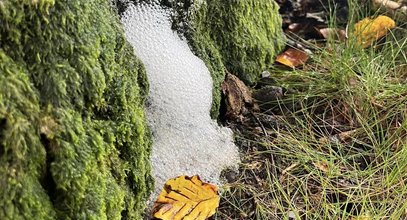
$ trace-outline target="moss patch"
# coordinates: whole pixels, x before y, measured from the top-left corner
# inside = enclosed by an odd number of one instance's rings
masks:
[[[23,0],[12,0],[0,2],[0,186],[0,219],[140,219],[144,208],[144,202],[152,188],[149,160],[151,141],[145,120],[143,106],[148,86],[143,65],[135,57],[131,47],[126,41],[118,19],[110,7],[108,0]]]
[[[170,1],[163,0],[162,3],[175,9],[173,18],[174,22],[174,28],[178,30],[187,37],[191,46],[194,51],[206,64],[212,75],[214,83],[214,95],[213,106],[211,112],[212,117],[216,117],[218,114],[220,98],[220,84],[224,78],[225,68],[229,71],[237,76],[248,84],[254,84],[259,78],[261,72],[267,69],[274,61],[274,56],[285,46],[285,39],[281,29],[281,18],[278,12],[278,6],[274,0],[245,0],[247,1],[235,0],[228,1],[220,0],[210,0],[202,1],[184,0]]]
[[[255,0],[248,0],[244,1],[238,0],[227,1],[219,0],[207,0],[206,5],[200,8],[198,17],[205,17],[197,22],[196,26],[202,26],[199,32],[204,31],[208,33],[221,54],[226,68],[247,83],[252,84],[256,82],[262,71],[267,69],[273,62],[273,57],[281,50],[285,43],[282,33],[281,26],[281,18],[278,12],[278,6],[274,0],[265,0],[261,1]]]

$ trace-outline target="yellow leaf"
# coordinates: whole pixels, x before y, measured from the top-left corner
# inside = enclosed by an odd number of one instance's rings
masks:
[[[362,19],[362,20],[355,24],[355,29],[354,33],[356,37],[357,41],[357,43],[363,47],[364,48],[368,47],[372,44],[377,40],[386,35],[388,31],[396,26],[395,21],[390,18],[386,16],[378,16],[378,17],[374,19],[366,18]]]
[[[369,215],[360,215],[362,216],[353,217],[349,220],[370,220],[373,218]]]
[[[160,194],[153,208],[153,217],[163,220],[204,220],[215,214],[217,207],[219,206],[220,198],[218,194],[218,188],[214,185],[202,182],[198,175],[192,176],[194,177],[182,176],[168,180],[164,186],[164,188]]]

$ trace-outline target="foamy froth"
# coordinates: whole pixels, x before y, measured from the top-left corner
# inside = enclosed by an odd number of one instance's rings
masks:
[[[238,151],[233,142],[232,133],[230,129],[219,127],[215,121],[210,118],[210,111],[212,100],[212,81],[209,71],[202,60],[195,56],[191,51],[187,43],[183,40],[172,30],[168,11],[164,10],[158,3],[140,3],[129,7],[122,17],[127,39],[133,45],[136,54],[145,65],[150,85],[150,90],[147,107],[147,118],[153,134],[153,145],[152,158],[153,173],[156,183],[155,193],[159,192],[166,180],[181,175],[199,175],[202,179],[219,184],[219,176],[222,169],[228,166],[235,166],[238,161]]]

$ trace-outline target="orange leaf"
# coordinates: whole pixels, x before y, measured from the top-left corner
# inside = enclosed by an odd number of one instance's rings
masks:
[[[181,176],[167,181],[153,208],[153,217],[163,220],[190,220],[188,219],[204,220],[215,214],[217,206],[219,206],[220,198],[218,194],[218,188],[214,185],[202,182],[199,177],[196,175],[192,177]]]
[[[304,52],[296,49],[290,48],[289,48],[281,54],[277,56],[276,61],[277,62],[289,67],[293,68],[303,64],[308,60],[308,55]]]
[[[378,16],[378,17],[374,19],[366,18],[362,19],[362,20],[355,24],[355,29],[354,33],[357,40],[357,43],[363,47],[364,48],[368,47],[374,43],[374,42],[387,34],[389,30],[395,27],[395,21],[390,18],[386,16]]]

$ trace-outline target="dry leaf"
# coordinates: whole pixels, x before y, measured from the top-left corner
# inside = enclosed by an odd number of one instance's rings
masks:
[[[227,72],[225,81],[222,84],[222,91],[226,98],[226,107],[227,105],[226,116],[229,118],[235,118],[245,113],[246,109],[246,106],[255,107],[254,104],[251,91],[240,79],[233,75]]]
[[[336,134],[332,136],[326,137],[321,137],[319,140],[320,143],[323,144],[327,144],[330,142],[340,141],[343,142],[347,142],[351,139],[353,138],[357,131],[358,130],[349,130],[351,131],[346,131]]]
[[[396,21],[401,21],[399,22],[403,23],[407,22],[407,8],[406,1],[400,0],[394,0],[396,1],[388,0],[372,0],[373,2],[373,10],[383,13],[391,18]]]
[[[338,28],[323,28],[318,30],[321,35],[326,39],[332,38],[330,39],[342,41],[346,40],[347,36],[346,35],[346,31],[342,29]]]
[[[374,219],[369,215],[362,215],[355,217],[351,217],[350,220],[369,220]]]
[[[181,176],[167,181],[153,208],[153,217],[163,220],[203,220],[208,218],[215,213],[220,201],[220,198],[218,194],[218,188],[214,185],[202,182],[199,177],[196,175],[192,177]]]
[[[281,54],[277,56],[276,61],[277,62],[289,67],[293,68],[304,64],[308,59],[309,58],[307,54],[304,52],[300,50],[292,48],[289,48]]]
[[[327,163],[323,162],[313,162],[312,164],[317,168],[325,173],[328,173],[329,169],[329,167]]]
[[[389,9],[394,10],[401,8],[402,5],[399,3],[394,1],[386,0],[373,0],[373,4],[378,8],[382,6],[384,6],[384,7]]]
[[[389,30],[395,27],[395,21],[390,18],[382,15],[377,17],[377,18],[373,20],[369,18],[366,18],[362,20],[355,24],[355,29],[354,33],[357,40],[357,43],[363,47],[364,48],[368,47],[374,43],[374,42],[387,34]]]

